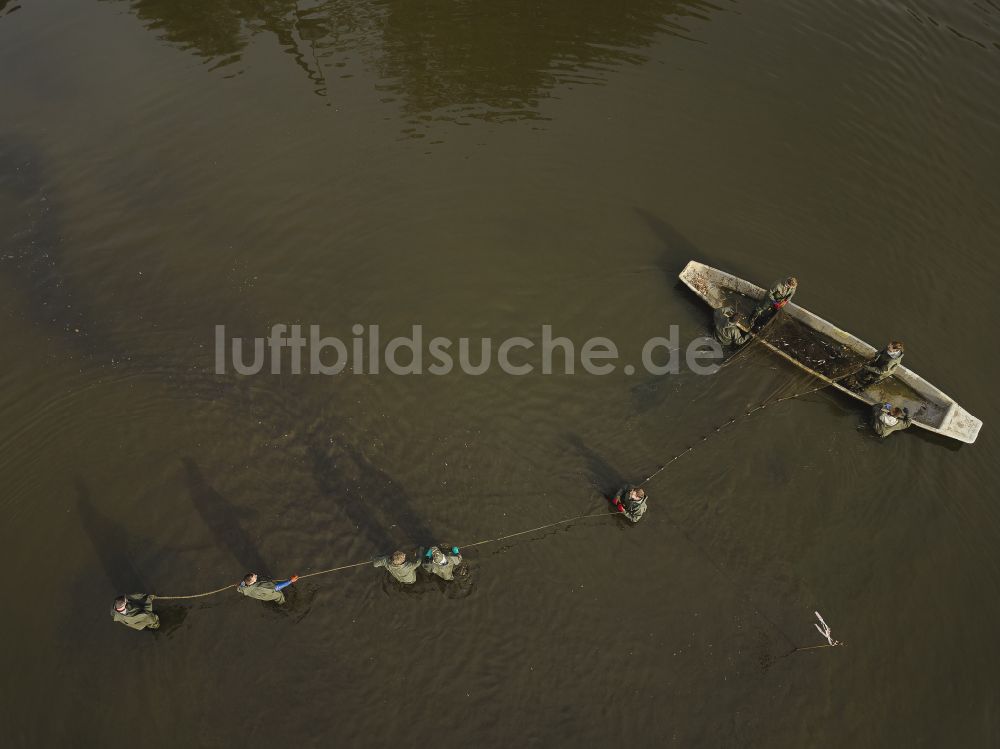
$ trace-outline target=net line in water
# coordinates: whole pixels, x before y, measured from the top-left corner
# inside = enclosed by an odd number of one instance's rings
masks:
[[[643,486],[661,473],[668,467],[725,428],[771,405],[812,394],[828,386],[827,383],[790,395],[773,399],[789,385],[785,383],[763,401],[714,428],[713,431],[703,436],[700,441],[672,457],[641,482],[638,486]],[[591,518],[618,518],[619,513],[603,508],[599,511],[582,514],[548,523],[536,527],[457,546],[462,549],[466,549],[499,542],[520,536]],[[239,587],[237,582],[215,589],[200,593],[181,595],[153,595],[154,600],[186,600],[206,597]],[[371,559],[297,575],[297,579],[301,579],[335,573],[371,564]],[[743,351],[746,347],[732,356],[729,362]]]

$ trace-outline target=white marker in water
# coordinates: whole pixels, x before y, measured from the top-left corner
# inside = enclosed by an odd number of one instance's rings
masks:
[[[819,632],[827,641],[831,647],[839,645],[840,643],[832,638],[831,630],[818,611],[813,611],[820,624],[814,623],[814,625]]]

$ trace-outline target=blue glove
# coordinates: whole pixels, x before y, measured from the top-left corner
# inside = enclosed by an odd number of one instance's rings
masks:
[[[428,559],[431,559],[433,556],[433,549],[428,549],[424,556]]]
[[[460,553],[459,549],[457,546],[453,546],[451,550],[453,555],[459,555]]]

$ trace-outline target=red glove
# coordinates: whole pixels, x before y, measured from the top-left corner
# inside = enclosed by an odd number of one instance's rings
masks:
[[[297,575],[293,575],[290,579],[290,582],[294,584],[295,583],[296,583],[299,578]]]
[[[615,505],[618,511],[624,514],[625,510],[625,509],[620,499],[616,498],[615,501]]]
[[[773,304],[774,309],[780,309],[784,307],[788,302],[788,300],[786,299],[779,302]]]

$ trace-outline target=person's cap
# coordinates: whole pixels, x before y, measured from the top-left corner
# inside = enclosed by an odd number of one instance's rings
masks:
[[[439,550],[435,550],[433,553],[433,561],[439,563],[443,562],[445,559],[444,553]]]

